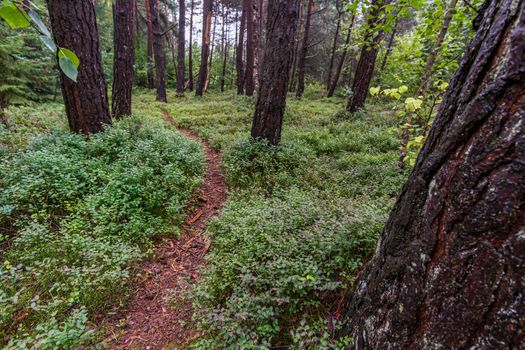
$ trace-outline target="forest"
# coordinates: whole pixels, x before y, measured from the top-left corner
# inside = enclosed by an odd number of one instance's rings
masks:
[[[525,0],[0,0],[0,345],[2,349],[232,349],[354,349],[525,349]]]

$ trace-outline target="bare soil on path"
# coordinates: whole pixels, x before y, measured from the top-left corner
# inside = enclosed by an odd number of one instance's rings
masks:
[[[200,271],[210,244],[206,224],[209,219],[216,215],[228,197],[226,193],[227,186],[221,168],[221,158],[219,152],[213,149],[191,131],[178,129],[181,133],[202,144],[206,152],[206,172],[204,182],[199,188],[197,198],[194,198],[188,206],[191,210],[183,223],[180,236],[166,239],[158,244],[154,257],[140,267],[140,281],[126,306],[107,319],[107,344],[110,349],[186,349],[189,343],[199,336],[199,332],[191,328],[193,309],[186,296],[189,288],[200,276]],[[173,120],[166,111],[162,112],[167,123],[174,127]]]

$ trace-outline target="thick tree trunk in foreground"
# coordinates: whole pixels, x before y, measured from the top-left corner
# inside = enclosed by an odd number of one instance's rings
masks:
[[[201,58],[199,74],[199,79],[196,91],[196,96],[202,96],[204,91],[208,70],[208,62],[210,50],[210,40],[211,32],[212,16],[213,0],[204,0],[203,5],[203,24],[202,37]]]
[[[355,14],[353,14],[351,20],[350,26],[349,26],[345,42],[343,51],[340,58],[338,65],[329,89],[327,95],[328,97],[332,97],[334,94],[341,75],[346,58],[348,50],[348,46],[350,43],[352,32],[353,27],[355,20]]]
[[[336,4],[337,11],[338,15],[337,20],[335,33],[330,56],[330,61],[329,66],[327,72],[327,82],[326,80],[327,88],[326,86],[327,91],[330,91],[331,85],[332,74],[336,53],[337,49],[337,45],[339,38],[339,34],[341,23],[342,14],[343,12],[341,8],[343,6],[339,0]]]
[[[368,29],[365,37],[364,42],[354,78],[352,90],[353,93],[348,102],[347,111],[354,112],[363,107],[367,96],[374,69],[378,51],[378,46],[382,33],[377,31],[377,26],[381,16],[384,11],[384,7],[390,3],[390,0],[372,0],[372,8],[368,16]]]
[[[459,69],[451,82],[428,138],[389,218],[374,256],[362,272],[348,310],[342,334],[353,336],[355,349],[522,349],[525,342],[525,295],[522,290],[525,282],[525,144],[525,2],[521,0],[489,0],[477,21],[478,31],[468,47]]]
[[[133,30],[135,9],[135,1],[125,0],[116,0],[113,10],[114,14],[114,56],[113,77],[112,100],[112,113],[113,117],[118,118],[131,115],[131,107],[134,64],[134,43]]]
[[[457,4],[457,0],[451,0],[448,8],[445,14],[443,22],[439,33],[433,48],[428,57],[423,76],[418,90],[416,95],[418,96],[424,94],[426,88],[429,81],[433,66],[435,62],[440,48],[443,42],[448,31],[449,26],[452,19],[453,13]]]
[[[270,144],[275,145],[280,141],[282,121],[286,103],[287,85],[289,76],[296,24],[299,10],[300,0],[269,0],[267,14],[266,47],[263,62],[260,90],[258,94],[251,133],[252,137],[267,139]]]
[[[190,19],[189,47],[188,56],[188,89],[189,91],[193,91],[194,87],[193,64],[193,27],[194,11],[195,3],[194,5],[194,0],[191,0]]]
[[[184,93],[185,77],[185,0],[179,0],[179,13],[178,48],[178,60],[176,89],[177,93]]]
[[[158,0],[146,0],[149,2],[151,17],[151,23],[153,31],[153,47],[155,62],[155,68],[156,74],[155,78],[156,92],[156,100],[162,102],[167,102],[165,83],[165,56],[163,48],[162,27],[161,29],[158,7]]]
[[[306,58],[308,50],[309,42],[309,36],[313,6],[314,5],[313,0],[308,0],[307,10],[303,39],[302,47],[298,59],[298,85],[296,93],[296,97],[301,97],[304,92],[305,84],[305,78]]]
[[[153,36],[152,17],[150,5],[150,0],[145,0],[146,15],[147,25],[147,61],[148,65],[147,70],[147,87],[152,90],[155,86],[154,71],[153,44],[154,39]]]
[[[245,0],[243,0],[243,4],[240,22],[240,25],[238,39],[236,57],[236,61],[237,83],[237,94],[240,95],[244,94],[244,65],[243,61],[244,39],[244,33],[245,31],[246,17]]]
[[[103,73],[102,60],[95,11],[94,0],[70,0],[66,1],[56,0],[48,0],[48,6],[51,26],[55,41],[59,47],[66,48],[76,53],[80,61],[76,83],[60,72],[61,84],[70,130],[74,132],[88,134],[102,131],[104,124],[112,124],[109,110],[106,84]]]
[[[254,28],[255,30],[254,21],[254,7],[253,0],[246,0],[246,25],[247,29],[246,50],[246,59],[245,82],[245,90],[247,96],[253,96],[254,88],[254,69],[255,51]]]

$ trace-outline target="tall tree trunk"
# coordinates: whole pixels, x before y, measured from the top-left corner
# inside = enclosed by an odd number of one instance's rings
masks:
[[[251,134],[253,138],[265,138],[270,144],[275,145],[279,143],[281,135],[282,120],[286,104],[287,86],[290,71],[291,57],[299,9],[300,0],[268,0],[266,41],[263,64],[261,84],[256,105]]]
[[[393,29],[388,41],[387,48],[385,52],[385,57],[384,55],[380,68],[380,72],[382,73],[383,72],[387,62],[388,58],[392,51],[395,37],[399,23],[399,19],[397,16],[396,18]]]
[[[212,20],[213,0],[203,0],[203,23],[202,38],[201,59],[199,73],[199,79],[196,91],[196,96],[202,96],[204,91],[208,69],[208,62],[210,50],[210,44],[211,28]]]
[[[299,13],[297,23],[298,28],[297,32],[295,36],[294,47],[292,54],[292,58],[291,71],[288,86],[288,91],[292,93],[295,89],[295,81],[299,51],[299,41],[298,37],[301,30],[303,19],[303,10],[302,1],[300,3]]]
[[[246,0],[243,0],[242,3],[243,3],[241,16],[237,47],[236,60],[237,84],[237,94],[240,95],[244,94],[244,65],[243,61],[244,41],[244,36],[246,21]]]
[[[72,50],[78,56],[80,63],[78,70],[77,82],[72,81],[61,72],[60,74],[62,91],[70,130],[77,133],[96,133],[102,131],[105,124],[111,124],[111,119],[109,111],[106,83],[104,77],[95,10],[94,0],[70,0],[66,1],[56,0],[48,0],[48,7],[51,26],[55,41],[58,46]]]
[[[154,72],[153,43],[154,39],[152,21],[152,16],[150,7],[149,0],[145,0],[146,15],[147,25],[147,80],[147,87],[152,90],[155,86]]]
[[[341,6],[339,1],[336,5],[337,7],[338,19],[337,17],[336,29],[332,46],[330,58],[330,61],[327,73],[327,82],[326,80],[327,87],[327,91],[329,91],[331,87],[331,85],[332,73],[337,49],[337,45],[339,38],[339,34],[341,23],[341,19],[343,11],[342,12]]]
[[[185,78],[185,0],[179,0],[179,17],[178,40],[178,60],[176,90],[180,94],[184,92]]]
[[[524,345],[525,279],[525,156],[525,54],[525,2],[521,0],[487,0],[476,21],[478,28],[446,93],[434,123],[413,170],[399,197],[382,234],[376,252],[358,278],[341,335],[353,336],[354,349],[519,349]]]
[[[350,26],[349,26],[342,53],[335,73],[329,90],[327,96],[331,98],[334,94],[337,87],[344,64],[348,51],[348,46],[350,43],[352,32],[353,27],[355,20],[355,12],[352,16]]]
[[[224,92],[226,75],[226,70],[228,54],[228,40],[226,28],[227,20],[228,18],[226,8],[223,2],[222,6],[222,10],[223,18],[221,38],[222,42],[223,60],[221,75],[220,86],[221,92]]]
[[[352,95],[349,99],[347,107],[347,111],[354,112],[363,107],[367,96],[374,69],[378,51],[378,46],[382,32],[377,30],[377,26],[384,11],[384,7],[390,3],[390,0],[373,0],[371,9],[368,15],[368,28],[364,38],[364,42],[354,78],[352,90]]]
[[[118,118],[131,115],[131,108],[134,65],[134,41],[133,32],[135,8],[135,1],[123,0],[116,0],[113,6],[114,28],[114,54],[112,100],[112,113],[113,117]]]
[[[257,101],[260,84],[260,79],[262,72],[262,63],[264,51],[264,0],[257,0],[256,25],[256,39],[257,45],[255,59],[255,74],[253,102]]]
[[[177,69],[177,58],[176,50],[178,43],[176,44],[174,32],[173,33],[174,24],[177,20],[176,13],[168,5],[168,1],[164,0],[164,13],[160,10],[159,13],[160,17],[165,28],[166,41],[170,50],[174,69],[176,75]],[[171,13],[172,17],[172,21],[168,17],[168,13]]]
[[[245,82],[245,90],[247,96],[253,96],[254,86],[254,65],[255,53],[254,28],[255,30],[254,21],[254,7],[253,0],[245,0],[246,4],[246,25],[247,29],[246,50],[246,59]]]
[[[423,76],[416,96],[423,95],[425,91],[429,81],[433,66],[435,62],[440,48],[444,40],[449,28],[455,8],[457,4],[457,0],[451,0],[448,8],[445,14],[443,22],[435,43],[433,48],[428,57]]]
[[[309,42],[309,36],[313,6],[314,5],[313,0],[308,1],[303,40],[302,48],[299,54],[298,61],[298,85],[296,93],[296,97],[301,97],[304,92],[305,84],[305,72],[306,58],[308,50]]]
[[[188,55],[188,87],[189,91],[193,91],[194,87],[194,83],[193,62],[193,29],[194,9],[195,5],[194,0],[191,0],[190,19],[189,48]]]
[[[153,47],[155,62],[155,68],[156,74],[155,78],[156,86],[156,100],[162,102],[167,102],[165,83],[165,57],[163,47],[162,29],[160,23],[158,7],[158,0],[146,0],[148,3],[151,16],[151,24],[153,31]]]
[[[215,44],[217,16],[214,16],[213,21],[213,25],[211,31],[212,31],[211,38],[211,43],[210,52],[207,71],[205,83],[204,91],[207,92],[209,87],[212,68],[214,52],[215,50]]]

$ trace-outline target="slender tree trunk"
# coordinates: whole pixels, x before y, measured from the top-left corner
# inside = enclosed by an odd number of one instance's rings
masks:
[[[239,13],[238,9],[236,9],[235,14],[235,36],[233,46],[233,59],[236,61],[237,55],[237,45],[239,33],[239,27],[238,23],[240,19],[239,18]],[[236,73],[234,78],[234,73],[233,75],[232,73],[230,76],[230,88],[233,88],[234,83],[234,79],[235,77],[235,80],[237,75]],[[235,66],[236,64],[237,62],[235,62]]]
[[[226,28],[227,20],[228,18],[226,9],[224,3],[222,5],[223,22],[222,25],[222,32],[221,36],[222,44],[221,46],[223,51],[223,60],[221,76],[220,85],[221,92],[224,92],[226,75],[226,70],[228,54],[228,40]]]
[[[358,278],[341,334],[353,336],[353,349],[521,349],[524,343],[523,325],[525,312],[525,240],[525,122],[525,4],[523,0],[489,0],[484,4],[476,21],[478,28],[446,93],[434,123],[413,170],[399,197],[382,234],[376,252]]]
[[[191,0],[190,19],[190,30],[188,60],[188,87],[189,91],[193,91],[194,87],[194,83],[193,62],[193,30],[194,8],[194,0]]]
[[[327,87],[327,91],[329,91],[331,87],[331,85],[332,73],[337,49],[337,45],[339,38],[339,34],[341,23],[341,19],[343,11],[337,6],[338,17],[337,20],[336,29],[332,46],[332,48],[330,57],[330,61],[327,73],[327,82],[326,80]]]
[[[378,51],[378,45],[381,38],[381,32],[376,29],[381,16],[384,11],[384,7],[390,3],[390,0],[373,0],[371,10],[368,16],[368,28],[365,37],[364,42],[354,78],[352,90],[352,95],[349,99],[347,109],[350,112],[354,112],[363,107],[367,96],[374,69]]]
[[[153,68],[154,70],[153,45],[153,41],[154,41],[153,37],[152,16],[150,7],[149,0],[145,0],[146,15],[147,23],[147,65],[148,63],[147,70],[147,87],[152,90],[155,86],[155,82]]]
[[[254,21],[254,7],[253,0],[245,0],[246,4],[246,25],[247,29],[246,50],[246,60],[245,83],[245,90],[247,96],[253,96],[254,86],[254,65],[255,53],[254,28],[255,30]]]
[[[396,18],[394,25],[394,27],[388,41],[386,52],[380,67],[380,72],[382,73],[383,72],[387,62],[388,58],[392,51],[394,42],[395,36],[396,35],[399,22],[399,18]]]
[[[133,33],[135,1],[123,0],[117,0],[113,6],[114,28],[114,54],[113,77],[112,100],[112,111],[113,117],[118,118],[131,115],[131,103],[132,97],[134,54],[134,40]]]
[[[178,60],[176,90],[180,94],[184,93],[185,77],[185,0],[179,0],[179,17],[178,40]]]
[[[303,39],[302,48],[299,54],[298,63],[298,87],[296,93],[296,97],[301,97],[304,92],[305,86],[305,74],[306,58],[308,50],[309,42],[309,36],[313,6],[314,5],[313,0],[309,0],[308,2]]]
[[[164,0],[164,13],[159,11],[159,15],[164,25],[166,34],[166,41],[170,50],[175,74],[177,71],[176,47],[175,41],[175,37],[173,33],[173,27],[176,20],[176,15],[174,11],[170,11],[173,17],[173,21],[169,20],[168,16],[168,12],[169,8],[166,0]]]
[[[246,0],[243,0],[243,3],[241,16],[239,32],[237,47],[236,61],[237,81],[237,94],[240,95],[244,94],[244,65],[243,60],[244,40],[244,36],[246,21]]]
[[[302,2],[300,2],[299,16],[297,23],[299,30],[297,30],[297,34],[295,36],[294,47],[292,55],[292,63],[291,70],[288,87],[288,92],[293,92],[295,89],[295,80],[297,68],[297,64],[299,52],[299,41],[298,37],[301,30],[303,18],[303,9]]]
[[[206,80],[208,69],[208,62],[210,50],[210,42],[211,30],[212,18],[213,0],[204,0],[203,5],[203,20],[202,41],[201,58],[199,74],[199,79],[196,91],[196,96],[202,96],[205,88]]]
[[[287,86],[290,71],[291,57],[299,9],[300,0],[268,0],[266,42],[260,91],[258,95],[253,122],[251,134],[253,138],[265,138],[270,144],[275,145],[279,143],[281,135],[282,120],[286,104]]]
[[[257,0],[256,25],[256,38],[257,46],[255,58],[255,83],[253,101],[256,102],[258,97],[258,93],[260,89],[260,82],[262,71],[262,63],[264,51],[264,46],[263,48],[264,40],[264,0]]]
[[[66,1],[56,0],[47,0],[51,26],[55,41],[58,46],[72,50],[78,56],[80,63],[78,70],[77,82],[72,81],[61,72],[60,77],[66,112],[68,118],[70,130],[77,133],[96,133],[102,131],[105,124],[111,124],[111,119],[109,111],[106,83],[104,77],[95,10],[94,0],[70,0]]]
[[[435,62],[440,48],[444,40],[449,28],[455,8],[457,4],[457,0],[451,0],[448,8],[445,14],[443,22],[439,33],[433,48],[428,57],[423,76],[418,90],[416,96],[423,95],[425,91],[431,76],[432,68]]]
[[[344,44],[344,48],[339,61],[329,90],[327,96],[331,98],[334,94],[337,87],[344,64],[348,51],[348,46],[350,43],[352,32],[353,27],[355,20],[355,12],[352,16],[351,21]]]
[[[213,19],[212,33],[211,36],[212,37],[211,41],[211,45],[209,59],[207,71],[205,84],[204,91],[207,92],[209,87],[210,79],[212,70],[213,58],[215,49],[216,25],[217,20],[217,16],[216,15]]]
[[[160,23],[158,7],[158,0],[146,0],[148,3],[151,16],[151,24],[153,31],[153,47],[155,62],[156,74],[155,78],[156,86],[156,100],[162,102],[167,102],[165,83],[165,57],[163,47],[162,29]]]

